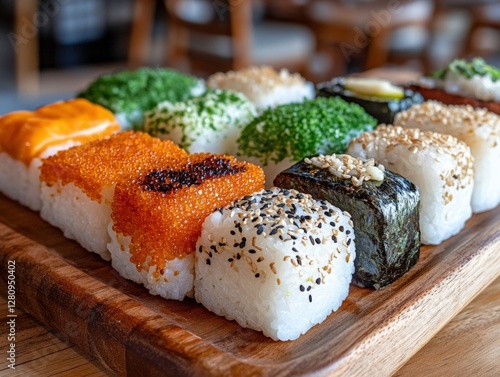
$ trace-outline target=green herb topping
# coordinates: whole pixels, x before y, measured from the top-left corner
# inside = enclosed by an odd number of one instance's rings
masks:
[[[143,112],[153,109],[159,102],[166,101],[175,102],[185,100],[204,91],[204,86],[200,80],[192,76],[182,74],[170,69],[164,68],[160,69],[143,68],[133,71],[124,71],[100,76],[83,91],[77,95],[107,108],[116,114],[124,114],[131,123],[142,123],[143,117]]]
[[[166,136],[171,138],[181,130],[182,135],[181,140],[173,138],[182,148],[189,149],[192,143],[202,136],[209,137],[207,131],[214,131],[222,135],[232,132],[236,129],[240,130],[256,116],[255,106],[241,93],[224,90],[207,90],[203,95],[178,103],[164,102],[160,103],[154,111],[146,114],[145,131],[154,136]]]
[[[487,64],[485,62],[482,58],[475,58],[470,62],[465,61],[467,60],[459,59],[455,60],[449,64],[446,68],[435,71],[430,76],[437,79],[443,80],[447,77],[448,73],[450,73],[470,79],[475,75],[482,76],[486,76],[490,77],[493,82],[500,80],[500,70],[497,68]]]
[[[282,105],[266,111],[244,128],[238,141],[239,155],[258,158],[263,166],[267,166],[270,160],[277,163],[287,158],[297,162],[310,155],[323,154],[344,153],[350,140],[358,136],[365,131],[370,131],[377,125],[377,121],[363,110],[359,105],[347,102],[337,97],[325,98],[321,97],[313,100],[307,100],[303,103]]]

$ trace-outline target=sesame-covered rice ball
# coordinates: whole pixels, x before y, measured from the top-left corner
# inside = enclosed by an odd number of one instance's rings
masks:
[[[340,210],[327,202],[314,200],[311,196],[294,191],[274,188],[246,196],[229,206],[214,212],[205,221],[195,254],[195,299],[217,314],[236,321],[242,326],[257,330],[276,340],[290,340],[295,339],[326,318],[329,314],[338,309],[347,295],[354,270],[355,251],[353,225],[349,214]]]

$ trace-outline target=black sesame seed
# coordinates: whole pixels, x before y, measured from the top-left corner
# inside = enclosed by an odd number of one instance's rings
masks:
[[[336,236],[332,236],[331,238],[336,244],[337,242],[337,240]]]
[[[314,239],[310,234],[309,239],[312,245],[316,244],[315,243],[315,240]]]
[[[324,216],[330,217],[333,215],[328,211],[327,210],[324,214],[326,215]]]
[[[336,226],[335,221],[334,223],[333,221],[329,223],[332,227],[335,227]]]
[[[201,245],[198,250],[200,254],[201,252],[202,254],[203,248]]]
[[[256,250],[252,249],[250,249],[247,251],[251,254],[255,254],[256,252]]]
[[[259,278],[260,277],[260,273],[256,273],[255,276],[255,278]]]
[[[297,254],[296,259],[298,264],[301,265],[302,265],[301,257],[298,255]]]
[[[312,287],[310,286],[308,286],[307,291],[310,291]]]
[[[301,286],[299,287],[301,292],[304,292],[305,291],[305,287],[303,285],[299,285]]]
[[[321,284],[321,278],[317,278],[315,282],[317,283],[315,284],[319,284],[317,285]]]
[[[274,235],[278,232],[278,228],[274,228],[270,233],[270,235]]]
[[[211,265],[211,260],[209,259],[207,259],[206,262],[207,265]]]
[[[350,230],[346,230],[345,234],[346,233],[348,235],[352,232]]]
[[[246,245],[246,239],[247,238],[243,237],[241,243],[239,245],[240,248],[244,248]]]
[[[261,233],[265,230],[264,229],[263,225],[259,224],[256,226],[257,230],[257,235],[263,234]]]
[[[315,240],[316,244],[321,244],[321,239],[320,238],[316,238]]]
[[[297,252],[299,251],[294,247],[292,247],[292,251]]]
[[[228,258],[228,262],[233,262],[234,259],[232,258]]]
[[[348,239],[347,243],[348,247],[351,243],[351,239]]]
[[[309,302],[312,302],[312,295],[309,295]]]
[[[342,233],[344,230],[344,226],[340,226],[339,229]]]
[[[237,260],[240,260],[241,258],[241,256],[238,252],[236,255]]]
[[[231,235],[235,235],[236,234],[232,229],[230,232]]]

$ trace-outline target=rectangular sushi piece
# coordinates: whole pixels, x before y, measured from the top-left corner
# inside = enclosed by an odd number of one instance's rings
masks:
[[[380,125],[372,132],[364,133],[359,137],[352,140],[346,152],[352,156],[364,159],[372,159],[382,164],[388,169],[408,179],[418,187],[420,194],[420,219],[421,243],[426,244],[437,245],[460,231],[472,214],[471,203],[472,192],[474,183],[473,174],[473,158],[467,145],[452,136],[418,129],[407,129],[395,126]]]
[[[473,212],[481,212],[495,208],[500,202],[500,174],[491,174],[500,160],[500,116],[484,109],[476,109],[469,105],[461,106],[445,105],[435,101],[428,101],[422,104],[417,105],[397,115],[394,124],[406,128],[418,128],[425,131],[432,131],[451,135],[466,143],[470,147],[474,162],[474,187],[472,197],[472,206]]]
[[[273,188],[246,196],[232,204],[213,212],[204,222],[201,235],[196,245],[195,270],[195,299],[211,311],[230,320],[235,320],[243,327],[260,331],[275,340],[291,340],[296,339],[338,309],[348,294],[356,256],[355,238],[350,215],[325,201],[315,200],[310,196],[296,191]]]
[[[417,188],[413,183],[399,175],[390,171],[379,165],[375,164],[374,160],[363,161],[347,155],[322,155],[314,157],[307,158],[279,174],[273,182],[280,188],[293,189],[312,195],[315,199],[325,200],[351,214],[356,238],[356,255],[353,283],[361,287],[383,288],[390,284],[407,272],[415,265],[419,258],[420,244],[419,210],[420,196]]]
[[[124,130],[142,130],[145,113],[154,109],[159,102],[168,101],[173,103],[200,95],[205,91],[205,85],[203,80],[190,75],[183,74],[168,68],[148,68],[144,67],[136,70],[126,70],[102,75],[89,84],[87,88],[78,94],[78,96],[100,105],[113,112]]]
[[[132,177],[172,158],[187,156],[185,151],[170,141],[161,141],[144,133],[123,132],[113,135],[107,139],[99,140],[63,151],[46,159],[41,168],[41,191],[42,205],[40,214],[42,218],[63,231],[65,237],[76,240],[86,249],[99,255],[106,260],[111,259],[106,245],[110,240],[107,231],[107,227],[111,220],[111,204],[113,200],[115,185],[122,180]]]
[[[119,126],[111,112],[100,106],[83,99],[72,100],[59,102],[44,106],[34,111],[19,111],[10,113],[0,117],[0,191],[10,198],[17,201],[33,210],[37,211],[41,209],[39,169],[44,158],[75,145],[106,137],[119,130]]]
[[[222,72],[216,73],[209,77],[206,84],[208,88],[215,89],[224,89],[239,92],[246,96],[256,107],[260,112],[283,104],[292,103],[300,103],[307,99],[313,99],[315,95],[314,85],[306,80],[297,73],[290,73],[287,69],[282,69],[278,71],[271,67],[267,66],[253,66],[236,71]]]
[[[351,139],[358,136],[363,132],[373,130],[377,123],[376,119],[367,114],[359,105],[347,102],[339,98],[326,98],[322,97],[297,103],[286,104],[267,110],[248,124],[243,130],[238,141],[238,151],[237,156],[245,160],[262,166],[266,175],[266,187],[270,188],[275,177],[280,172],[306,157],[317,154],[344,153]]]
[[[153,169],[117,184],[112,209],[112,225],[108,226],[111,241],[108,246],[111,253],[112,265],[123,277],[144,285],[153,294],[169,299],[181,300],[186,296],[192,296],[194,275],[194,252],[204,219],[218,208],[223,207],[244,196],[260,190],[264,187],[264,173],[260,167],[237,160],[231,156],[208,154],[194,154],[186,157],[159,163]]]
[[[411,107],[412,105],[423,102],[423,97],[418,93],[408,89],[393,84],[386,80],[372,78],[352,77],[337,77],[327,82],[319,83],[317,87],[318,96],[329,97],[339,97],[346,101],[358,104],[369,114],[377,120],[379,124],[392,124],[396,114]]]
[[[243,94],[226,90],[207,90],[204,94],[187,100],[174,103],[166,101],[161,103],[152,111],[147,113],[144,131],[156,137],[171,140],[186,150],[190,153],[206,152],[210,153],[236,155],[237,149],[237,142],[242,130],[257,114],[255,107]]]

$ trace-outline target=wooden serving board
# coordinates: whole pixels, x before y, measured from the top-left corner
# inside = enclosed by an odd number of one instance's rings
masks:
[[[476,295],[500,274],[500,208],[473,216],[459,234],[438,246],[421,248],[421,259],[409,273],[388,288],[378,291],[351,286],[349,297],[338,311],[295,341],[276,342],[255,331],[242,328],[234,322],[216,316],[191,299],[180,302],[167,300],[151,295],[141,286],[123,279],[112,269],[110,264],[87,252],[75,242],[65,239],[60,231],[41,220],[37,214],[0,195],[0,290],[5,296],[8,260],[14,260],[16,265],[16,303],[49,328],[57,332],[119,375],[143,376],[276,376],[331,375],[335,376],[388,375],[396,371]]]

